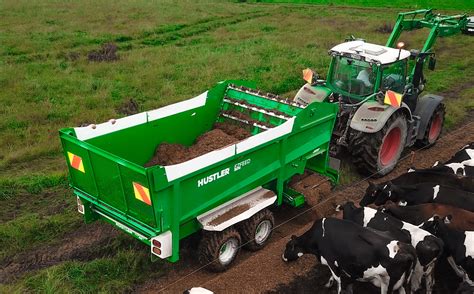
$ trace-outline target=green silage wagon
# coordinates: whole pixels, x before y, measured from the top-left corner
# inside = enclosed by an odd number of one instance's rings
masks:
[[[317,102],[305,106],[278,96],[253,90],[251,83],[239,81],[224,81],[197,97],[151,111],[144,112],[99,124],[60,130],[60,137],[68,165],[70,184],[77,198],[79,212],[83,214],[86,222],[91,222],[99,219],[107,222],[138,239],[149,246],[152,255],[174,262],[178,260],[180,240],[202,230],[198,256],[200,261],[205,264],[211,263],[210,268],[217,271],[225,270],[233,261],[242,244],[253,251],[262,248],[270,237],[274,221],[269,207],[287,203],[296,207],[304,203],[303,196],[288,188],[287,184],[293,175],[303,173],[306,168],[328,177],[335,183],[338,179],[337,170],[329,167],[329,144],[338,109],[336,104]],[[216,122],[229,122],[241,125],[251,132],[251,137],[178,164],[147,167],[143,166],[153,155],[157,146],[162,143],[174,143],[189,146],[201,135],[210,130]]]

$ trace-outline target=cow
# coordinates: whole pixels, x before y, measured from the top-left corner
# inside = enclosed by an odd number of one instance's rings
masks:
[[[337,206],[336,211],[341,210],[343,219],[349,220],[364,227],[369,227],[381,231],[387,231],[395,238],[406,243],[410,243],[415,248],[417,256],[417,260],[414,271],[414,275],[411,279],[411,290],[415,291],[420,288],[423,277],[425,278],[426,293],[431,293],[434,283],[434,267],[443,250],[443,241],[430,233],[411,224],[402,221],[392,216],[372,208],[366,207],[356,207],[353,202],[347,202],[346,204]]]
[[[185,290],[183,293],[184,294],[212,294],[215,293],[207,289],[200,287],[193,287],[193,288]]]
[[[416,225],[420,225],[435,215],[442,217],[452,215],[453,217],[450,224],[448,226],[453,229],[468,231],[474,231],[474,213],[463,209],[448,205],[433,203],[429,203],[411,206],[399,206],[392,203],[384,206],[382,211],[395,217],[403,221]]]
[[[422,183],[414,185],[396,185],[390,182],[386,184],[376,184],[370,183],[363,198],[360,201],[360,205],[363,206],[373,203],[378,206],[385,204],[388,200],[398,203],[402,206],[409,205],[416,205],[426,203],[437,203],[450,205],[472,211],[474,211],[474,193],[451,187],[441,185],[434,183]]]
[[[465,145],[462,149],[455,153],[456,154],[443,164],[447,165],[446,164],[454,163],[458,163],[474,159],[474,142],[470,142],[472,143]]]
[[[450,222],[451,217],[449,216],[442,218],[435,216],[429,220],[420,227],[434,234],[443,240],[445,245],[445,251],[447,256],[447,260],[458,276],[462,278],[464,282],[468,282],[471,286],[474,285],[471,279],[474,277],[474,231],[463,231],[452,229],[447,226]]]
[[[403,185],[412,185],[426,182],[430,182],[437,183],[441,185],[446,186],[456,187],[467,191],[474,192],[474,177],[470,177],[460,176],[450,173],[443,172],[438,169],[420,169],[410,168],[407,172],[391,180],[392,184]],[[382,183],[383,184],[387,184],[389,181]]]
[[[470,159],[458,162],[453,162],[441,164],[437,161],[430,170],[440,173],[452,174],[457,175],[463,176],[467,176],[471,177],[474,176],[474,159]]]
[[[286,262],[294,261],[305,254],[314,254],[320,263],[329,267],[332,275],[325,287],[331,287],[335,280],[337,284],[337,292],[341,293],[345,280],[350,290],[353,280],[369,282],[380,288],[381,293],[392,293],[395,289],[401,293],[405,293],[404,287],[412,272],[416,259],[416,253],[412,246],[376,233],[360,226],[352,222],[334,218],[323,218],[315,221],[312,227],[302,235],[298,237],[292,236],[290,241],[286,245],[282,258]]]

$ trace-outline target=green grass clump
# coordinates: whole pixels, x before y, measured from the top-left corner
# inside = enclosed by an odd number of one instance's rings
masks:
[[[59,186],[67,187],[68,183],[66,174],[52,174],[50,175],[35,175],[17,178],[4,179],[0,179],[0,201],[9,199],[16,194],[23,190],[31,194],[39,194],[45,189],[54,187]]]
[[[114,257],[105,257],[96,259],[89,262],[68,262],[42,270],[12,285],[8,285],[0,286],[0,291],[22,293],[26,292],[45,293],[119,293],[130,292],[138,282],[160,275],[159,263],[151,263],[149,259],[148,252],[137,252],[133,250],[126,250],[118,252]]]
[[[66,233],[71,231],[75,228],[79,226],[82,221],[81,216],[75,211],[66,211],[68,212],[45,216],[41,216],[37,214],[28,214],[0,224],[0,261],[6,257],[13,254],[17,254],[40,245],[43,246],[56,241]]]

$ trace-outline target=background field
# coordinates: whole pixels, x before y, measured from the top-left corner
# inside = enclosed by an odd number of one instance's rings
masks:
[[[423,6],[429,1],[392,1],[391,8],[377,8],[383,1],[303,1],[329,5],[242,3],[218,1],[139,1],[0,1],[0,159],[0,284],[0,292],[32,290],[70,292],[123,291],[132,290],[135,284],[148,279],[156,279],[169,269],[169,265],[149,262],[148,249],[130,238],[101,225],[84,226],[75,208],[74,200],[67,186],[65,161],[61,153],[57,130],[61,128],[89,123],[97,123],[124,115],[121,109],[131,98],[138,103],[141,112],[195,96],[223,79],[247,79],[256,81],[260,88],[291,97],[302,84],[301,70],[309,66],[324,75],[329,61],[327,50],[351,34],[378,43],[385,43],[388,36],[382,28],[393,24],[399,11]],[[436,45],[438,61],[436,71],[428,73],[428,91],[446,95],[448,108],[447,127],[459,126],[474,108],[474,57],[472,53],[473,38],[463,35],[440,40]],[[109,42],[117,44],[119,60],[111,62],[90,62],[87,54]],[[450,10],[446,13],[466,12],[473,15],[474,5],[473,1],[430,1],[431,6]],[[424,39],[424,32],[408,34],[402,38],[410,48],[416,48]],[[2,267],[30,260],[34,266],[16,268],[13,272],[2,271]],[[343,181],[350,182],[352,174],[347,171]],[[51,252],[60,252],[51,258]],[[356,7],[366,5],[374,8]]]

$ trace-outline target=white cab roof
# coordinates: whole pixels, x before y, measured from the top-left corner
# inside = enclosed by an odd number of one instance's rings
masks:
[[[364,57],[366,61],[371,62],[377,62],[381,64],[387,64],[392,63],[398,60],[399,53],[399,49],[392,48],[379,45],[375,44],[367,43],[361,40],[357,40],[339,44],[332,48],[329,52],[335,52],[339,54],[346,55],[355,54]],[[410,57],[410,52],[406,50],[402,49],[400,55],[400,60]]]

